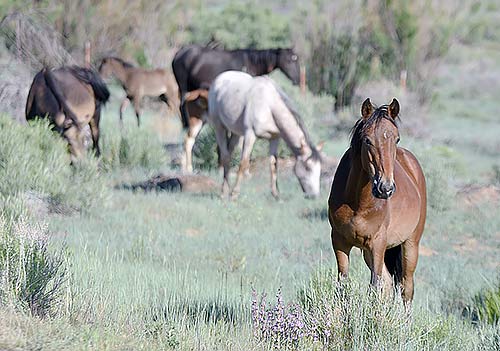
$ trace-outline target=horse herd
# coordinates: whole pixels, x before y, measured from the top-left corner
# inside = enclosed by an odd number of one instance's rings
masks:
[[[176,89],[179,95],[179,109],[183,126],[188,130],[184,144],[185,155],[184,170],[192,172],[192,150],[195,139],[207,121],[214,127],[220,159],[224,172],[222,195],[238,196],[243,176],[249,165],[252,148],[257,138],[268,139],[269,147],[272,195],[278,199],[277,168],[277,154],[279,139],[283,139],[296,158],[294,171],[306,197],[316,197],[320,194],[321,146],[313,143],[300,117],[289,98],[267,74],[278,68],[296,85],[299,81],[299,58],[292,49],[244,50],[225,50],[194,45],[179,49],[172,62],[172,68],[178,88],[173,85],[168,72],[162,69],[148,70],[136,67],[116,57],[102,58],[98,71],[74,66],[42,70],[33,79],[26,105],[26,118],[49,117],[53,126],[68,142],[73,162],[84,153],[83,127],[90,126],[94,150],[99,155],[99,124],[101,108],[108,101],[110,95],[102,78],[113,75],[126,91],[126,97],[120,105],[120,125],[127,105],[132,102],[139,126],[142,96],[156,96],[172,108]],[[376,107],[367,98],[361,108],[361,117],[352,129],[350,146],[343,156],[336,170],[328,202],[332,244],[337,259],[339,278],[347,277],[351,247],[361,247],[365,261],[371,272],[371,284],[378,287],[400,286],[404,302],[410,302],[413,297],[413,277],[417,262],[419,241],[423,231],[426,217],[426,191],[425,180],[421,167],[413,154],[397,145],[399,141],[398,120],[400,105],[395,98],[390,104]],[[229,173],[231,154],[242,140],[241,158],[234,186],[229,187]]]

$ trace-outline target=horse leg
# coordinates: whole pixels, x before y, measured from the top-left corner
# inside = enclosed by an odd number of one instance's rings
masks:
[[[386,240],[380,237],[376,237],[371,246],[370,254],[372,258],[372,264],[370,268],[371,270],[371,285],[377,289],[381,289],[383,281],[382,278],[385,265],[384,261],[384,257],[386,248]]]
[[[140,126],[141,105],[141,98],[143,97],[135,96],[132,101],[134,108],[137,120],[137,124],[139,128]]]
[[[335,234],[334,229],[332,229],[331,234],[332,245],[333,247],[337,262],[338,276],[339,280],[341,280],[348,277],[349,265],[349,255],[351,248],[352,250],[352,245],[348,244],[341,236]]]
[[[222,188],[221,197],[225,197],[229,191],[229,174],[230,168],[231,154],[228,149],[227,132],[226,128],[222,124],[218,119],[213,122],[214,125],[216,140],[219,147],[222,165],[223,165],[223,181]]]
[[[384,292],[390,294],[392,290],[392,277],[389,272],[387,268],[384,263],[382,270],[382,274],[381,274]],[[374,264],[373,257],[370,251],[365,249],[363,251],[363,257],[366,264],[370,269],[371,271]]]
[[[123,128],[123,114],[128,106],[130,102],[129,98],[127,96],[122,102],[120,106],[120,115],[119,113],[120,121],[120,127]]]
[[[200,132],[204,124],[202,120],[197,118],[191,117],[190,119],[188,132],[185,137],[184,145],[185,153],[184,157],[185,161],[184,170],[189,173],[193,173],[192,156],[192,150],[197,136]]]
[[[255,134],[251,131],[245,134],[243,142],[242,154],[241,155],[240,163],[235,184],[232,191],[231,196],[232,199],[236,199],[238,196],[240,191],[241,181],[245,172],[245,170],[249,167],[250,157],[256,138]]]
[[[277,181],[278,163],[277,155],[279,143],[279,138],[274,138],[276,139],[271,139],[269,143],[270,164],[271,180],[271,192],[275,199],[279,199],[279,194]]]
[[[414,273],[417,265],[418,257],[418,243],[413,240],[409,239],[402,244],[403,255],[402,264],[403,272],[402,293],[403,301],[407,304],[411,303],[413,298],[414,288]]]
[[[239,135],[233,133],[232,132],[228,142],[228,150],[231,156],[235,148],[238,144],[240,140],[241,139]]]
[[[63,131],[63,137],[67,140],[71,157],[71,163],[74,164],[83,156],[83,150],[84,148],[81,141],[80,133],[75,125],[71,125]]]
[[[99,137],[100,132],[99,131],[100,111],[100,107],[97,107],[93,117],[92,118],[89,123],[91,131],[92,138],[93,144],[93,149],[95,150],[95,154],[98,158],[100,156]]]

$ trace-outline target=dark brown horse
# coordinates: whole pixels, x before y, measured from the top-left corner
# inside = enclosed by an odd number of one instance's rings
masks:
[[[197,45],[191,45],[182,48],[177,52],[172,62],[173,71],[179,87],[180,109],[183,126],[189,129],[185,141],[185,163],[187,171],[192,171],[191,157],[190,153],[196,137],[202,129],[204,122],[192,113],[191,109],[196,110],[195,114],[202,115],[196,106],[186,100],[186,94],[191,91],[209,88],[213,81],[220,73],[231,70],[244,71],[254,76],[267,74],[279,68],[294,84],[298,84],[300,79],[299,59],[293,49],[279,49],[256,50],[249,49],[231,50],[213,49]]]
[[[26,105],[26,119],[30,120],[39,117],[48,117],[55,128],[68,142],[73,161],[81,156],[85,152],[83,127],[90,125],[94,149],[97,156],[100,155],[99,142],[99,126],[101,107],[109,100],[109,92],[105,84],[97,73],[90,69],[72,66],[52,70],[45,68],[35,75],[29,93]]]
[[[173,76],[172,74],[163,69],[156,69],[150,70],[137,67],[117,57],[107,57],[102,59],[99,69],[99,72],[105,79],[112,75],[119,81],[126,93],[126,97],[122,102],[120,109],[120,123],[122,126],[123,116],[124,112],[131,101],[135,111],[138,126],[140,126],[141,103],[144,96],[157,97],[162,101],[166,103],[168,107],[171,107],[169,103],[177,94]]]
[[[426,216],[426,186],[423,172],[416,158],[410,151],[397,146],[400,137],[397,125],[399,110],[399,103],[395,98],[391,104],[375,108],[367,98],[362,106],[361,112],[362,116],[353,129],[350,147],[341,159],[334,178],[329,199],[329,220],[332,228],[331,233],[332,242],[337,261],[339,277],[344,277],[348,275],[350,249],[355,246],[362,249],[365,261],[371,271],[371,284],[380,288],[382,282],[390,284],[402,284],[403,300],[408,303],[412,300],[414,289],[413,276],[417,264],[419,244],[424,228]]]

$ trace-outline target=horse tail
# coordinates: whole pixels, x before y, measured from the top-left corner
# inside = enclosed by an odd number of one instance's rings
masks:
[[[182,124],[184,129],[187,129],[189,126],[189,114],[187,110],[186,104],[187,102],[185,96],[187,94],[183,94],[182,96],[181,94],[180,105],[181,118]]]
[[[30,87],[29,91],[25,108],[25,116],[26,120],[33,119],[31,118],[35,117],[32,112],[33,105],[35,97],[35,93],[34,89],[35,89],[37,85],[42,84],[41,80],[45,81],[44,75],[44,71],[39,71],[35,76]]]
[[[395,286],[396,287],[402,283],[403,274],[402,269],[402,244],[397,246],[386,250],[385,253],[384,261],[387,268],[394,280]]]
[[[88,84],[92,87],[96,101],[99,105],[103,105],[107,103],[110,97],[110,93],[105,83],[102,79],[98,73],[91,69],[74,66],[71,69],[72,74],[78,79],[83,82]]]
[[[180,103],[179,110],[180,108],[181,121],[184,129],[187,129],[189,126],[189,114],[187,110],[186,105],[185,95],[187,92],[187,87],[188,73],[181,57],[183,55],[190,50],[190,47],[184,47],[179,50],[174,57],[172,61],[172,69],[175,78],[178,85],[179,91]]]
[[[80,129],[77,116],[67,104],[64,96],[57,84],[51,69],[45,68],[42,71],[44,75],[47,85],[55,97],[64,112],[73,122],[76,127]]]

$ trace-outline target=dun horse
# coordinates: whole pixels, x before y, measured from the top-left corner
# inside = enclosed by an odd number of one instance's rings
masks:
[[[122,102],[120,108],[120,125],[123,126],[123,114],[131,101],[135,111],[138,126],[140,126],[141,104],[143,96],[158,97],[170,107],[168,96],[175,96],[175,92],[176,88],[173,83],[173,79],[167,71],[162,69],[147,70],[142,68],[135,67],[131,64],[115,57],[107,57],[102,60],[98,70],[105,79],[112,75],[119,81],[126,93],[126,97]]]
[[[186,99],[186,93],[200,89],[209,89],[213,81],[220,73],[231,70],[244,71],[254,76],[267,74],[278,68],[295,84],[299,84],[300,74],[298,55],[291,49],[277,49],[257,50],[245,49],[228,51],[219,49],[212,49],[197,45],[192,45],[179,49],[172,62],[172,68],[179,87],[180,101],[180,109],[183,126],[189,129],[185,141],[185,167],[187,171],[192,172],[192,149],[196,138],[203,126],[203,120],[199,118],[200,110]]]
[[[395,98],[391,104],[375,108],[367,98],[361,108],[361,118],[353,128],[350,147],[342,157],[334,178],[329,199],[329,220],[332,228],[331,233],[332,242],[337,261],[339,277],[346,277],[348,273],[350,249],[355,246],[362,249],[365,261],[371,271],[371,284],[380,288],[382,282],[402,284],[403,301],[409,302],[413,299],[414,287],[413,277],[418,258],[419,242],[423,232],[426,218],[426,186],[423,172],[415,156],[409,151],[397,145],[400,138],[397,123],[400,106]]]
[[[229,183],[228,179],[231,155],[240,138],[244,138],[240,163],[236,181],[231,193],[233,198],[239,194],[242,177],[249,164],[252,148],[257,138],[263,138],[269,140],[269,146],[271,177],[271,192],[277,199],[279,195],[277,181],[277,154],[280,137],[284,139],[286,143],[296,157],[295,173],[304,192],[309,197],[319,196],[320,188],[321,158],[319,153],[320,149],[313,145],[300,117],[291,104],[288,98],[275,84],[269,77],[253,77],[247,73],[235,71],[228,71],[219,75],[214,82],[208,94],[209,122],[214,126],[222,164],[224,169],[224,179],[222,189],[222,195],[228,194],[229,188]]]
[[[99,124],[102,105],[106,103],[109,98],[109,92],[106,86],[97,73],[89,69],[73,66],[52,70],[45,68],[36,74],[30,88],[25,111],[27,120],[33,119],[37,117],[48,117],[56,130],[68,141],[73,161],[78,158],[84,153],[85,148],[83,140],[84,136],[82,130],[86,125],[90,125],[94,149],[98,157],[100,153],[99,144]]]

